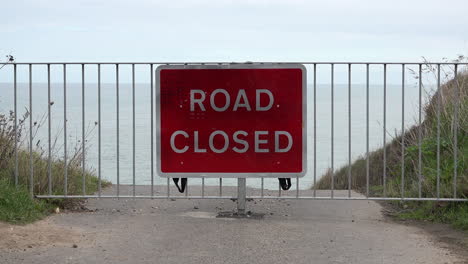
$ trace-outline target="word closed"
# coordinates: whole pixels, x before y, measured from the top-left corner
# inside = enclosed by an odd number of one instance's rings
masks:
[[[156,72],[157,100],[157,162],[159,175],[165,177],[289,177],[304,176],[306,169],[306,72],[302,65],[280,64],[276,65],[233,64],[227,65],[159,66]]]

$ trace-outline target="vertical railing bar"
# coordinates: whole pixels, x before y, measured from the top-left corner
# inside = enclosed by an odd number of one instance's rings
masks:
[[[405,169],[405,125],[404,127],[405,120],[404,115],[405,117],[405,64],[402,64],[402,119],[401,130],[402,128],[401,135],[401,165],[401,196],[402,200],[404,197],[404,193],[405,185],[404,187]]]
[[[369,64],[366,64],[366,197],[369,198]]]
[[[136,183],[135,164],[136,160],[135,149],[135,64],[132,64],[132,183],[132,187],[133,195],[135,198],[136,194]]]
[[[387,179],[387,146],[386,139],[387,131],[386,127],[387,123],[387,115],[386,111],[387,107],[387,66],[388,65],[384,64],[384,81],[383,94],[384,92],[383,99],[383,151],[383,196],[386,197],[387,195],[387,185],[386,187]]]
[[[116,167],[117,165],[117,197],[121,196],[120,195],[120,145],[119,147],[120,136],[119,125],[120,121],[119,114],[120,116],[119,103],[119,93],[120,95],[119,88],[119,64],[116,64],[116,150],[117,158],[116,156],[117,161],[115,162],[117,162]]]
[[[67,196],[68,194],[68,170],[67,149],[67,107],[66,78],[66,64],[63,64],[63,82],[64,110],[64,140],[64,195]]]
[[[296,176],[296,198],[299,198],[299,176]]]
[[[82,75],[82,187],[83,195],[86,195],[86,175],[85,166],[86,156],[85,133],[85,66],[86,65],[82,64],[82,71],[81,69]]]
[[[455,64],[454,67],[455,90],[455,94],[454,125],[454,144],[453,148],[454,154],[454,167],[453,188],[453,198],[457,198],[457,187],[458,165],[458,127],[459,95],[460,90],[459,92],[458,73],[458,64]]]
[[[32,64],[29,64],[29,123],[30,127],[29,136],[29,143],[30,167],[29,186],[30,196],[34,198],[34,181],[33,177],[34,172],[33,155],[32,156],[33,148],[33,123],[32,119],[33,119],[32,98]]]
[[[421,198],[422,196],[422,64],[419,64],[419,100],[418,109],[419,113],[418,126],[419,126],[418,133],[418,197]]]
[[[219,196],[222,197],[222,178],[219,178]]]
[[[438,68],[437,72],[437,93],[438,91],[437,100],[437,185],[436,190],[438,200],[440,197],[440,120],[441,106],[442,94],[442,90],[440,86],[440,64],[438,64],[437,67]]]
[[[102,189],[102,184],[101,163],[101,64],[98,64],[98,196],[101,197]]]
[[[51,195],[52,193],[52,183],[51,162],[51,90],[50,69],[50,64],[47,64],[47,77],[48,97],[48,159],[47,164],[48,184],[48,194]]]
[[[154,196],[154,92],[153,85],[154,87],[153,78],[153,64],[150,64],[150,73],[151,83],[150,87],[151,99],[151,196]]]
[[[333,200],[334,196],[334,65],[332,62],[331,67],[331,197]]]
[[[202,177],[202,197],[206,196],[205,195],[205,179],[206,178]]]
[[[352,119],[351,110],[351,64],[348,64],[348,197],[351,197],[351,185],[352,181],[351,160],[351,121],[352,123],[351,117]]]
[[[14,134],[15,142],[14,150],[15,158],[15,186],[18,187],[19,180],[18,177],[18,126],[17,113],[18,115],[17,106],[17,66],[18,65],[14,64],[14,126],[15,136]]]
[[[278,183],[278,197],[281,197],[282,194],[281,189],[282,191],[281,186],[281,185],[282,184]]]
[[[170,181],[168,177],[167,179],[167,198],[171,197],[170,196]]]
[[[316,103],[316,88],[317,84],[316,77],[317,77],[316,72],[317,64],[314,64],[314,80],[313,84],[314,102],[313,104],[314,114],[313,120],[314,124],[314,145],[313,162],[314,172],[313,170],[314,176],[314,185],[313,196],[316,197],[316,181],[317,171],[316,160],[317,162],[316,155],[316,144],[317,142],[316,137],[317,139],[316,130],[316,108],[317,110]]]
[[[262,176],[261,181],[261,196],[263,199],[264,195],[264,179]]]

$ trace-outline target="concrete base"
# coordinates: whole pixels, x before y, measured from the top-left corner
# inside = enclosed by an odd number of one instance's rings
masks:
[[[254,213],[250,211],[249,211],[244,214],[243,214],[236,212],[230,211],[227,211],[223,212],[219,212],[216,217],[217,218],[227,218],[246,219],[255,219],[259,220],[263,219],[265,214],[261,213]]]

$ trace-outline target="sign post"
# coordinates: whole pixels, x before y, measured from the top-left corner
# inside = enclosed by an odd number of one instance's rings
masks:
[[[238,178],[238,182],[237,207],[237,214],[241,216],[244,215],[245,215],[246,209],[246,178]]]
[[[306,171],[306,119],[306,68],[299,64],[224,64],[222,65],[162,65],[156,69],[156,91],[157,105],[156,110],[157,132],[157,172],[162,177],[175,177],[179,178],[198,177],[238,178],[238,212],[245,212],[246,178],[257,177],[287,178],[304,176]]]

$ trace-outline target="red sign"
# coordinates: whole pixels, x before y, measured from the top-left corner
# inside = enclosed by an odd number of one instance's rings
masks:
[[[216,66],[160,66],[157,70],[157,144],[158,172],[161,177],[289,177],[304,176],[306,169],[306,69],[301,65],[271,65],[233,64]]]

